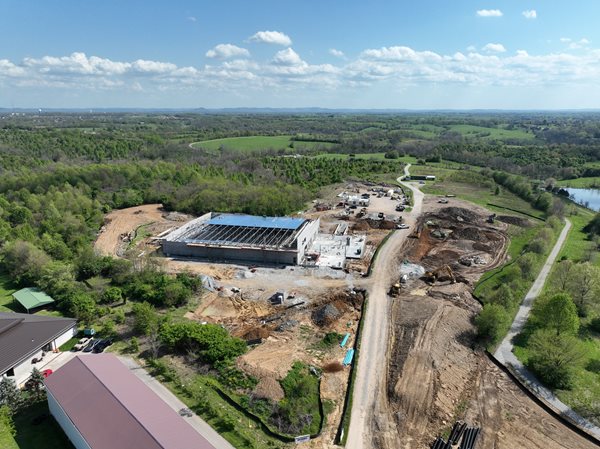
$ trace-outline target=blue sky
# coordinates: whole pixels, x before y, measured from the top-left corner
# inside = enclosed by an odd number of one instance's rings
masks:
[[[482,108],[531,109],[600,108],[600,1],[521,0],[478,1],[474,0],[375,1],[335,0],[268,1],[256,0],[220,1],[0,0],[0,107],[288,107],[454,109]]]

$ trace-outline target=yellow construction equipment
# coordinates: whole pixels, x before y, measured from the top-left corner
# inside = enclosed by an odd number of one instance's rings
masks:
[[[426,271],[424,275],[425,281],[431,284],[435,283],[436,281],[441,282],[449,280],[452,284],[456,283],[456,279],[454,275],[453,271],[449,265],[445,265],[432,271]]]

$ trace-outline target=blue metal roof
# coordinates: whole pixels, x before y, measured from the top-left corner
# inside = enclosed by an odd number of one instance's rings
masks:
[[[296,230],[304,223],[305,219],[301,218],[281,217],[268,217],[234,214],[220,214],[210,219],[206,224],[213,225],[222,225],[246,227],[270,228]]]

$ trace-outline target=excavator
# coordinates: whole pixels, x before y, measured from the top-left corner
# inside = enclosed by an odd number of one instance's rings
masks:
[[[436,281],[443,281],[450,280],[451,283],[454,284],[456,283],[456,279],[454,273],[452,269],[449,265],[445,265],[432,271],[426,271],[423,277],[426,282],[433,285]]]

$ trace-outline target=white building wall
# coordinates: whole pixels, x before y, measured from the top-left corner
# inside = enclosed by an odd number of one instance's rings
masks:
[[[77,326],[75,325],[70,329],[68,330],[56,339],[54,341],[52,345],[53,349],[57,349],[77,334]]]
[[[298,254],[297,259],[297,264],[301,264],[304,258],[305,253],[307,248],[312,244],[316,237],[318,233],[320,226],[320,219],[316,219],[315,221],[309,222],[305,228],[299,233],[296,240],[297,242],[297,250]]]
[[[50,412],[56,420],[76,449],[91,449],[91,448],[78,430],[51,393],[47,390],[47,399]],[[103,425],[100,421],[98,425]]]

